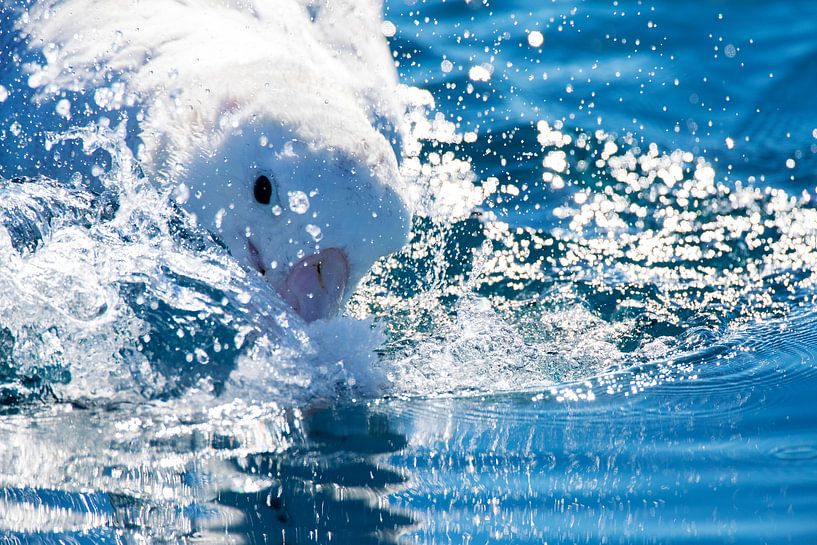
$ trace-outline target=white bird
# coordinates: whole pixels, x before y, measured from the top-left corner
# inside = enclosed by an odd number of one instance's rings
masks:
[[[235,257],[259,272],[306,321],[333,317],[377,258],[399,249],[406,241],[411,218],[407,193],[400,180],[395,149],[399,147],[402,111],[397,96],[397,75],[381,29],[380,7],[377,2],[342,0],[50,0],[1,4],[13,17],[19,54],[12,57],[33,89],[31,109],[67,112],[95,111],[103,114],[129,112],[129,139],[141,166],[150,178],[175,187],[175,198],[198,222],[219,235]]]

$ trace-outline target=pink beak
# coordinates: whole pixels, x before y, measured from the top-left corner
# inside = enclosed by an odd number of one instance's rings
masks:
[[[293,266],[279,291],[286,302],[307,322],[329,318],[337,314],[341,305],[349,279],[349,265],[345,254],[337,248],[327,248],[315,254],[303,258]]]

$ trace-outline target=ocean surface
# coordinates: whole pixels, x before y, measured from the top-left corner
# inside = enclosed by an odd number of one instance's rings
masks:
[[[425,194],[408,249],[377,264],[339,319],[307,325],[279,319],[286,306],[145,180],[115,130],[102,124],[54,133],[31,164],[53,160],[52,146],[72,146],[102,161],[96,181],[20,176],[0,178],[0,543],[155,543],[522,544],[673,543],[804,544],[817,542],[817,153],[817,4],[810,1],[533,1],[389,0],[382,29],[413,107],[407,114],[415,140],[404,153],[402,170]],[[4,80],[16,61],[9,20],[0,15],[0,139],[18,138],[26,123],[17,117],[26,82]]]

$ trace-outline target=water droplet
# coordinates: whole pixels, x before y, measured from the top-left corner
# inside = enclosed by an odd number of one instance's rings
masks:
[[[45,74],[42,72],[35,72],[28,77],[28,86],[34,89],[44,84]]]
[[[71,119],[71,102],[67,99],[61,99],[57,104],[55,108],[56,113],[62,117],[67,119]]]
[[[222,227],[223,219],[227,211],[223,208],[221,208],[216,212],[215,217],[215,221],[216,229],[220,231],[221,231]]]
[[[542,33],[538,31],[533,31],[528,34],[527,38],[529,46],[536,48],[540,47],[544,41],[544,37]]]
[[[111,90],[107,88],[98,88],[94,93],[94,102],[101,108],[105,108],[112,102],[113,94]]]
[[[202,349],[197,347],[194,351],[196,358],[197,362],[202,365],[207,365],[209,362],[209,357],[207,353]]]
[[[316,243],[322,239],[322,233],[320,228],[316,225],[312,224],[308,224],[305,229],[313,239]]]
[[[469,73],[469,78],[473,81],[481,81],[485,82],[490,81],[493,70],[493,66],[486,64],[482,64],[470,68]]]
[[[289,209],[298,214],[303,214],[308,211],[310,204],[307,195],[301,191],[292,191],[288,193]]]
[[[384,36],[388,38],[392,37],[396,34],[397,30],[395,24],[385,19],[381,25],[381,31]]]

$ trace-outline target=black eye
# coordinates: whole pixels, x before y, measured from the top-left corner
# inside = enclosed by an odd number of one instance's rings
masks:
[[[259,203],[264,204],[270,204],[273,190],[271,181],[267,176],[261,175],[255,180],[253,192],[255,200]]]

